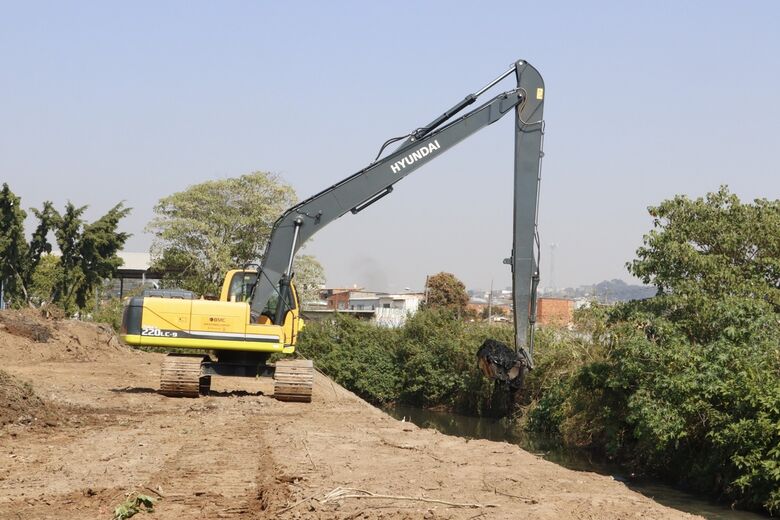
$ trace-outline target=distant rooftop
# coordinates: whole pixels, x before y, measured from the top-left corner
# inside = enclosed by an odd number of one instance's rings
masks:
[[[151,255],[147,252],[126,252],[122,251],[117,254],[123,260],[123,264],[120,269],[128,271],[148,271],[151,265]]]

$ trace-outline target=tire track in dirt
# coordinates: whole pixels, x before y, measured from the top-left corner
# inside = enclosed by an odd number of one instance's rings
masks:
[[[158,504],[156,515],[157,519],[202,518],[272,518],[270,511],[286,503],[286,488],[277,481],[278,470],[262,434],[262,420],[247,399],[209,398],[201,421],[187,421],[186,433],[170,432],[179,437],[180,448],[166,460],[161,470],[147,479],[144,487],[159,491],[164,498]],[[210,408],[218,408],[220,412],[208,413]],[[199,404],[192,407],[196,410],[202,408]]]

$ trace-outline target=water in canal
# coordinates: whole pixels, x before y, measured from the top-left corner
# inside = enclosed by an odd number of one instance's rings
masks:
[[[420,427],[432,428],[449,435],[514,443],[526,450],[567,468],[580,471],[588,471],[612,476],[624,482],[624,474],[619,467],[591,458],[587,453],[564,449],[549,440],[536,435],[514,432],[506,423],[494,418],[473,417],[421,409],[402,405],[384,410],[399,421],[402,417]],[[625,482],[630,488],[647,496],[664,505],[683,511],[700,515],[711,520],[765,520],[769,517],[742,511],[734,511],[724,506],[657,482],[641,482]]]

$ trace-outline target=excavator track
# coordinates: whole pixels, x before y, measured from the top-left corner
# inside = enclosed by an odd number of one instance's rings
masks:
[[[161,368],[160,389],[161,394],[172,397],[197,397],[202,394],[207,395],[210,387],[210,377],[203,374],[202,364],[204,360],[203,356],[168,354],[164,360]]]
[[[280,360],[275,363],[274,384],[274,398],[280,401],[311,402],[314,373],[313,362],[310,360]]]

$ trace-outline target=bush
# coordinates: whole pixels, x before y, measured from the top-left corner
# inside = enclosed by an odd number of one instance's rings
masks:
[[[506,389],[496,389],[492,382],[485,380],[476,364],[476,351],[484,340],[490,337],[511,343],[512,327],[464,323],[450,311],[439,309],[426,309],[413,316],[399,329],[384,328],[339,314],[330,322],[310,323],[302,333],[298,346],[300,352],[315,360],[318,367],[338,382],[372,403],[381,404],[401,403],[427,407],[438,407],[471,414],[502,413],[506,408]]]
[[[390,403],[397,399],[400,385],[395,359],[399,333],[395,330],[383,328],[347,316],[337,315],[333,321],[309,323],[301,334],[297,348],[304,355],[316,361],[316,365],[340,384],[371,402],[378,404]]]
[[[566,445],[596,449],[632,467],[637,473],[661,476],[693,490],[708,492],[752,508],[778,509],[780,502],[780,332],[776,315],[768,304],[757,300],[729,298],[717,304],[719,319],[708,325],[708,342],[699,342],[691,338],[686,324],[678,324],[659,314],[659,300],[620,306],[612,313],[607,333],[596,338],[591,348],[597,359],[583,362],[571,360],[570,368],[544,392],[532,408],[527,425],[530,429],[557,434]]]
[[[115,332],[119,333],[121,327],[123,311],[123,300],[118,298],[111,298],[100,303],[96,309],[91,312],[89,316],[89,320],[98,323],[104,323],[112,327]]]
[[[723,188],[695,201],[680,195],[649,209],[654,228],[646,235],[634,261],[628,264],[629,272],[658,288],[658,295],[647,300],[619,305],[601,319],[591,342],[592,361],[569,358],[569,370],[559,371],[560,378],[544,391],[530,413],[528,427],[557,434],[566,444],[594,448],[634,467],[639,472],[664,476],[692,489],[711,493],[747,507],[780,511],[780,201],[757,200],[747,205]]]

